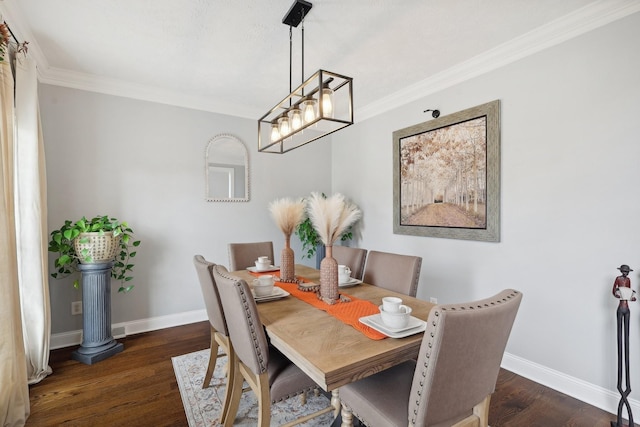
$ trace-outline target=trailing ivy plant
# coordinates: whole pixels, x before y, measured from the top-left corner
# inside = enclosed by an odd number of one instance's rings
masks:
[[[107,232],[113,232],[115,238],[120,236],[120,249],[115,258],[111,273],[112,277],[121,282],[119,292],[129,292],[134,286],[125,284],[133,279],[131,273],[134,266],[130,259],[135,257],[137,252],[131,250],[140,245],[140,240],[133,240],[133,231],[126,222],[121,222],[115,218],[111,218],[107,216],[97,216],[88,221],[85,216],[74,222],[67,219],[60,229],[52,231],[48,251],[58,253],[54,265],[56,271],[50,275],[54,278],[59,279],[67,277],[79,272],[78,265],[81,259],[83,263],[89,263],[93,261],[88,249],[83,249],[80,254],[75,251],[74,240],[80,238],[80,243],[86,243],[90,240],[86,237],[80,237],[80,233],[97,232],[102,235]],[[79,278],[73,281],[74,287],[79,288]]]

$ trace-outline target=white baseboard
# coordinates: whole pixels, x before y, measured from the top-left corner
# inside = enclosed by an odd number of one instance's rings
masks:
[[[130,335],[188,324],[208,320],[206,309],[187,312],[152,318],[114,324],[112,326],[112,333],[115,339],[123,338]],[[50,344],[51,350],[78,345],[82,342],[82,330],[78,330],[56,334],[52,334]]]
[[[592,384],[511,354],[505,353],[502,363],[503,368],[536,382],[606,411],[612,414],[617,414],[617,407],[620,397],[619,393]],[[183,325],[208,320],[206,310],[197,310],[188,312],[152,318],[120,323],[112,325],[113,336],[117,339],[129,335]],[[54,349],[72,346],[81,344],[82,338],[82,331],[79,330],[56,334],[52,334],[50,348]],[[640,413],[640,401],[633,399],[628,399],[634,413]]]
[[[617,414],[617,409],[621,394],[570,376],[563,373],[532,362],[505,352],[501,366],[505,369],[543,385],[570,396],[591,405],[613,414]],[[632,412],[640,413],[640,401],[633,399],[628,399]],[[627,415],[625,410],[623,416]]]

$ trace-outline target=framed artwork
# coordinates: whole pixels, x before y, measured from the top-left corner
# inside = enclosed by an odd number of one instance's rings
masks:
[[[394,201],[393,232],[399,234],[483,241],[498,242],[500,237],[500,100],[494,101],[393,132],[393,166],[394,172],[393,195]]]

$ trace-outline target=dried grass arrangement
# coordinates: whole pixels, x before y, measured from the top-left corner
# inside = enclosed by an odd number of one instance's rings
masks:
[[[343,194],[338,193],[326,198],[319,193],[312,193],[307,202],[307,213],[315,229],[326,248],[326,255],[320,266],[320,298],[328,304],[334,304],[340,300],[338,281],[337,261],[332,256],[332,248],[333,244],[347,228],[361,217],[361,211],[356,205],[348,201]]]
[[[269,210],[276,224],[281,230],[285,236],[285,246],[281,253],[280,280],[287,282],[296,282],[294,260],[294,253],[290,246],[290,237],[297,227],[304,219],[305,204],[303,200],[295,200],[288,198],[283,198],[272,201],[269,206]]]

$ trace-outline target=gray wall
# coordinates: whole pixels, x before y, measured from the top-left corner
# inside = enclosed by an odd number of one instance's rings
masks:
[[[47,158],[50,230],[59,226],[64,219],[106,213],[129,221],[143,242],[136,259],[135,290],[129,295],[113,294],[113,323],[173,315],[203,309],[191,257],[197,252],[214,261],[227,263],[227,242],[272,239],[281,249],[281,236],[266,210],[269,202],[279,196],[306,196],[310,191],[343,192],[362,208],[364,215],[359,232],[360,247],[423,256],[423,264],[418,296],[448,303],[485,297],[511,286],[524,292],[524,300],[504,358],[507,367],[604,408],[614,408],[617,402],[616,381],[615,299],[609,293],[621,262],[637,270],[630,275],[635,290],[640,282],[640,202],[637,188],[640,181],[640,73],[640,14],[636,14],[524,59],[335,133],[331,147],[323,140],[282,156],[264,155],[255,152],[255,121],[45,85],[39,87]],[[490,243],[395,235],[392,231],[392,131],[429,120],[423,109],[439,108],[444,115],[496,99],[502,102],[501,243]],[[204,150],[210,138],[219,133],[232,133],[242,139],[250,150],[251,203],[208,203],[204,201]],[[54,335],[81,329],[81,317],[70,315],[70,302],[80,298],[68,282],[51,280],[51,292]],[[639,354],[640,306],[632,304],[631,354],[635,361]],[[634,369],[631,384],[640,384],[640,371]],[[640,388],[631,393],[636,406]]]
[[[419,298],[437,297],[440,303],[458,302],[490,296],[504,288],[514,287],[525,295],[507,350],[512,362],[523,370],[531,363],[540,381],[545,371],[555,378],[570,376],[565,383],[585,381],[584,386],[602,387],[616,396],[616,301],[610,293],[620,264],[627,263],[635,270],[630,276],[635,290],[640,282],[640,136],[640,13],[629,17],[499,69],[351,127],[335,135],[333,149],[333,190],[352,195],[364,212],[361,247],[423,256],[423,263],[418,294]],[[437,107],[445,115],[496,99],[500,99],[502,112],[501,211],[501,243],[491,243],[396,235],[392,231],[393,196],[392,131],[432,119],[423,110]],[[640,304],[631,304],[631,352],[633,361],[640,357]],[[632,383],[637,385],[630,397],[640,397],[640,372],[632,362]]]
[[[258,153],[256,138],[257,121],[41,84],[39,92],[47,164],[49,229],[59,228],[65,220],[106,214],[128,221],[142,242],[135,260],[133,291],[128,294],[114,293],[112,297],[112,320],[113,324],[172,315],[204,309],[192,260],[193,254],[201,254],[212,261],[228,265],[227,242],[273,240],[277,262],[284,238],[268,213],[268,203],[277,198],[305,196],[312,191],[329,192],[331,187],[330,140],[308,145],[283,156]],[[241,139],[249,149],[251,202],[222,203],[205,201],[205,150],[210,139],[219,133],[230,133]],[[81,293],[66,280],[51,279],[52,333],[58,334],[82,329],[82,316],[70,316],[70,302],[81,299]]]

